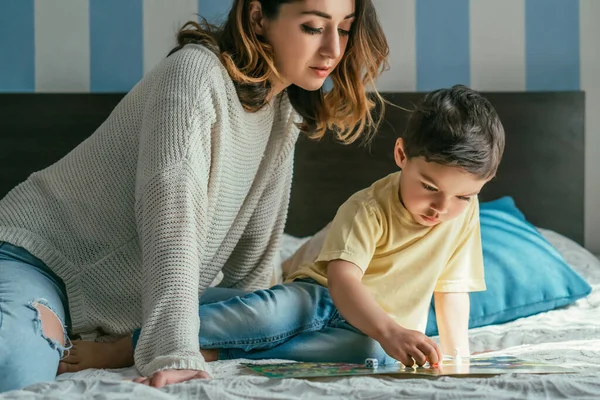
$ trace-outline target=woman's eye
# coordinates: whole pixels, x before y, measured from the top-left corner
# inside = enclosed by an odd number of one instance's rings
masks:
[[[311,35],[318,34],[322,32],[322,28],[314,28],[307,25],[302,24],[301,27],[301,28],[304,33],[311,34]]]
[[[301,27],[302,31],[305,33],[313,35],[322,33],[323,29],[324,28],[314,28],[307,25],[302,24]],[[342,36],[346,37],[350,35],[350,31],[342,29],[338,29],[338,32],[340,36]]]
[[[462,196],[458,196],[459,199],[465,201],[470,201],[471,199],[470,197]]]

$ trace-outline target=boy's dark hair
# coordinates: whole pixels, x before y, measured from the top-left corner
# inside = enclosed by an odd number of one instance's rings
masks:
[[[442,89],[434,91],[425,96],[422,103],[412,112],[406,131],[403,136],[405,154],[409,158],[422,156],[429,162],[434,162],[444,165],[459,167],[483,179],[488,179],[494,176],[499,165],[504,150],[505,138],[503,126],[492,104],[479,93],[463,85],[456,85],[449,89]]]

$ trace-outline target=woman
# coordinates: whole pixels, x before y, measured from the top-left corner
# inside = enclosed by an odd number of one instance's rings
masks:
[[[208,376],[207,365],[199,350],[198,298],[222,271],[220,286],[248,290],[267,286],[286,217],[291,182],[293,149],[299,131],[318,139],[331,129],[343,143],[368,138],[377,124],[370,115],[374,105],[366,91],[385,65],[388,49],[371,0],[235,0],[222,30],[190,23],[178,35],[179,46],[129,93],[94,134],[56,164],[31,176],[0,201],[0,359],[0,392],[54,379],[61,357],[70,350],[69,337],[84,334],[118,336],[143,327],[133,359],[140,372],[154,387]],[[328,93],[322,89],[326,77],[332,78],[333,87]]]

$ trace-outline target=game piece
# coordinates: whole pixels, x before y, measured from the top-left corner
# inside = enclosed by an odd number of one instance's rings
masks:
[[[370,368],[374,369],[378,368],[378,360],[374,358],[368,358],[365,360],[365,364],[366,368]]]

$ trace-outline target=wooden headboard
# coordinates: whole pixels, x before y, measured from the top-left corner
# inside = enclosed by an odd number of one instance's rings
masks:
[[[534,225],[557,231],[583,245],[584,234],[584,94],[580,92],[566,92],[520,93],[483,93],[497,109],[506,130],[506,149],[497,177],[485,187],[480,197],[482,202],[507,195],[514,197],[518,206]],[[88,136],[101,124],[124,94],[0,94],[0,198],[31,173],[54,163]],[[401,109],[388,106],[380,132],[368,148],[356,145],[344,146],[329,139],[316,142],[301,138],[296,149],[294,178],[290,208],[286,232],[296,236],[311,235],[330,221],[340,204],[354,192],[368,186],[374,181],[397,169],[392,157],[393,144],[404,129],[408,114]],[[421,93],[385,93],[386,99],[399,106],[409,108],[423,97]]]

